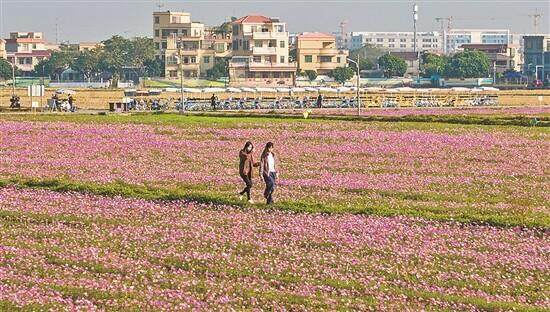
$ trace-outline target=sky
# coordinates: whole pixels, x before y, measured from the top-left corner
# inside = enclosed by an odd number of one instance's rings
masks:
[[[347,20],[347,31],[412,31],[412,11],[413,1],[398,0],[267,0],[112,0],[0,0],[0,35],[6,39],[11,31],[41,31],[49,42],[56,42],[56,23],[58,42],[101,41],[115,34],[128,37],[139,36],[152,36],[152,12],[160,9],[174,11],[183,10],[191,13],[193,20],[202,22],[208,25],[218,25],[234,16],[238,17],[249,14],[260,14],[279,18],[288,24],[289,32],[317,31],[328,32],[338,31],[340,22]],[[418,31],[440,30],[441,26],[434,18],[453,16],[453,28],[500,28],[509,29],[515,33],[534,33],[533,19],[529,15],[536,13],[543,14],[539,21],[539,32],[550,33],[550,0],[544,0],[436,0],[418,0],[419,12]]]

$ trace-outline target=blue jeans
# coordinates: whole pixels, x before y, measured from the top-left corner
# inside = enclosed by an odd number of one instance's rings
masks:
[[[267,202],[267,204],[273,204],[273,200],[272,196],[276,186],[276,173],[272,172],[266,174],[264,172],[263,176],[265,183],[266,187],[264,193],[264,198],[266,198]]]

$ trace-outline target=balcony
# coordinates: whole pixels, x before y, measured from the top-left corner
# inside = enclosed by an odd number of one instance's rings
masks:
[[[255,40],[262,40],[281,39],[288,38],[289,35],[288,32],[253,32],[252,35],[252,39]]]
[[[251,62],[250,61],[249,66],[250,71],[296,71],[296,67],[297,68],[295,63],[282,63],[260,62]]]
[[[276,48],[274,47],[253,47],[253,54],[256,55],[275,55],[276,53]]]
[[[335,48],[322,48],[324,49],[320,49],[319,52],[320,55],[335,56],[339,54],[339,50]]]

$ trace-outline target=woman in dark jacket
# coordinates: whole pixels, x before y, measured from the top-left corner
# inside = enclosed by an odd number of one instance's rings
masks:
[[[240,162],[239,165],[239,173],[241,177],[245,183],[245,188],[239,193],[241,201],[243,199],[243,195],[246,194],[248,202],[252,204],[255,202],[251,199],[252,177],[253,167],[258,167],[260,163],[254,162],[253,151],[254,147],[251,141],[246,142],[244,147],[239,153]]]

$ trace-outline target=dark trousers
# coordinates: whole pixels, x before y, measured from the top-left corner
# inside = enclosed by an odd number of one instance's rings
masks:
[[[266,198],[267,202],[267,204],[273,204],[273,200],[272,196],[276,186],[276,173],[272,172],[266,174],[264,172],[263,177],[266,185],[264,193],[264,198]]]
[[[250,200],[251,198],[251,190],[252,186],[253,186],[251,177],[247,175],[241,175],[241,177],[245,183],[245,188],[238,194],[242,195],[246,194],[247,195],[247,199]]]

